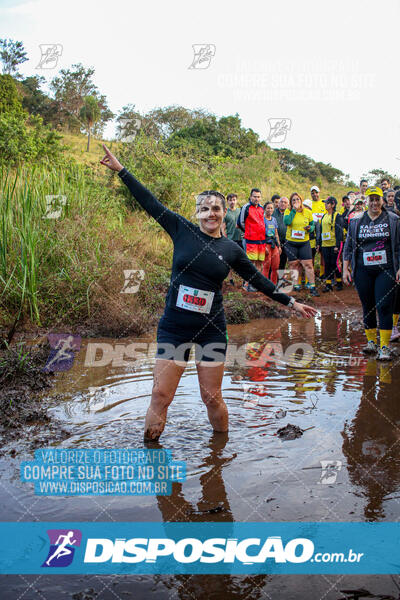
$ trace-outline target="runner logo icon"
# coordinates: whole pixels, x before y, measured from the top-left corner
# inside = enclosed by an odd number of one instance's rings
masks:
[[[44,567],[66,567],[70,565],[74,557],[75,548],[80,546],[82,538],[82,534],[80,530],[70,529],[52,529],[47,531],[48,537],[49,535],[50,546],[48,554],[44,562],[41,566]]]

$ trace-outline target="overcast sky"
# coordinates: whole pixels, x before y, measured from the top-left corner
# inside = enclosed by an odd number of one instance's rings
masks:
[[[357,181],[362,174],[374,168],[382,168],[399,175],[400,167],[398,91],[398,26],[400,13],[398,0],[336,0],[330,3],[313,0],[272,2],[225,0],[203,0],[197,3],[180,0],[138,2],[94,0],[59,2],[52,0],[0,0],[0,36],[22,41],[30,59],[20,69],[24,75],[43,74],[49,81],[61,69],[78,63],[95,68],[94,82],[108,100],[111,110],[116,113],[126,104],[133,103],[140,112],[159,106],[177,104],[192,108],[204,108],[220,116],[239,113],[244,127],[252,127],[265,141],[270,133],[269,119],[288,118],[292,124],[284,141],[271,143],[272,147],[286,147],[337,167]],[[61,44],[62,52],[55,69],[37,69],[41,55],[39,44]],[[215,53],[207,68],[190,68],[194,55],[193,44],[210,44]],[[110,124],[105,135],[112,136],[114,129]]]

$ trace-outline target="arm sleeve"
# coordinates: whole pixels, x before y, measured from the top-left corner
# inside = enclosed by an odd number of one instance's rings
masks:
[[[153,195],[150,191],[146,188],[124,167],[118,174],[118,175],[138,202],[148,214],[154,218],[165,230],[170,235],[172,239],[176,236],[178,229],[186,220],[185,218],[172,211],[166,207],[157,199]]]
[[[348,235],[347,235],[344,247],[343,255],[343,259],[351,262],[353,251],[353,228],[351,225],[351,221],[350,221],[348,229]]]
[[[236,224],[239,229],[240,229],[244,234],[245,230],[242,225],[241,221],[242,217],[242,211],[245,210],[245,206],[243,206],[240,211],[238,216]]]
[[[396,227],[395,232],[396,230],[395,239],[395,247],[397,251],[399,264],[399,270],[400,268],[400,218],[397,218],[396,221]]]
[[[310,223],[310,232],[316,231],[315,230],[315,222],[313,221],[311,222]]]
[[[343,240],[343,219],[342,217],[339,213],[336,218],[335,226],[335,230],[336,244],[338,248]]]
[[[296,213],[295,209],[292,209],[289,214],[285,215],[284,216],[283,221],[284,219],[284,224],[287,226],[291,225],[291,224]]]
[[[243,250],[237,246],[236,253],[234,260],[231,266],[244,280],[249,282],[260,291],[270,298],[286,306],[289,304],[290,298],[288,295],[280,292],[275,292],[275,285],[268,279],[261,274],[247,257]]]
[[[320,247],[321,245],[321,238],[322,228],[321,223],[319,220],[316,224],[315,228],[316,232],[316,245]]]
[[[399,190],[397,190],[395,196],[395,204],[398,211],[400,212],[400,195]]]

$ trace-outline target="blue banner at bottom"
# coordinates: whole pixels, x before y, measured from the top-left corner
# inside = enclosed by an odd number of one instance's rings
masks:
[[[359,523],[349,522],[329,523],[307,522],[303,523],[273,522],[240,523],[226,522],[178,523],[112,522],[4,522],[0,524],[0,574],[9,574],[194,574],[400,574],[400,523]]]

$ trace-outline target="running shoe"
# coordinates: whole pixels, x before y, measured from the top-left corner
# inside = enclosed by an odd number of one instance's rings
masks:
[[[256,292],[259,290],[253,286],[249,283],[247,289],[248,292]]]
[[[311,286],[310,282],[307,282],[305,285],[305,287],[308,291],[311,287]]]
[[[326,284],[324,288],[322,290],[323,294],[324,293],[328,292],[333,291],[333,286],[330,284]]]
[[[339,291],[343,290],[343,283],[341,282],[337,282],[336,285],[336,290]]]
[[[374,354],[378,352],[378,347],[376,343],[372,340],[369,340],[366,345],[362,348],[362,352],[365,354]]]
[[[319,297],[320,295],[315,286],[310,288],[310,295],[315,297]]]
[[[377,360],[387,361],[392,359],[392,354],[390,348],[387,346],[383,346],[383,347],[379,349],[378,353]]]
[[[301,286],[299,285],[294,285],[293,288],[293,290],[297,292],[300,291],[301,291]]]
[[[400,337],[400,332],[397,326],[394,326],[392,329],[392,334],[390,340],[390,342],[397,341]]]

